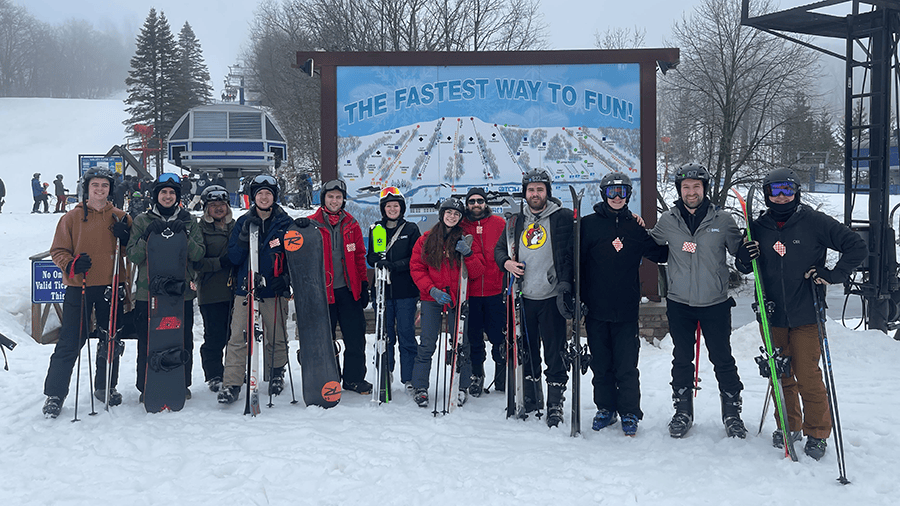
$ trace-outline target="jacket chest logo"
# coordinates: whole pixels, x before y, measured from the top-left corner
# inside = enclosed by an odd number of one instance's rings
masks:
[[[354,243],[348,243],[346,246],[347,253],[348,252],[354,252],[356,249],[356,244]]]
[[[624,247],[624,246],[620,238],[616,237],[612,242],[612,244],[617,253],[618,252]]]
[[[693,242],[685,241],[687,242],[684,242],[682,247],[682,251],[691,253],[695,253],[697,248],[697,244]]]
[[[483,234],[483,226],[479,225],[476,228],[476,233],[479,234]]]
[[[784,244],[779,241],[778,241],[773,244],[773,248],[779,255],[783,257],[786,253],[786,248]]]
[[[533,223],[524,229],[521,237],[523,246],[529,249],[538,249],[543,246],[546,241],[547,233],[543,226],[537,223]]]

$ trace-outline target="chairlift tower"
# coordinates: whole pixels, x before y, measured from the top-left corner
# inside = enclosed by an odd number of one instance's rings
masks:
[[[900,36],[900,3],[895,0],[824,0],[772,13],[749,16],[750,0],[742,0],[742,25],[753,27],[845,61],[844,190],[844,222],[865,239],[869,249],[867,260],[858,268],[852,282],[845,284],[845,293],[861,295],[864,300],[864,316],[867,326],[884,332],[900,328],[900,281],[896,256],[896,244],[889,201],[890,193],[890,153],[891,137],[900,135],[900,125],[891,126],[891,111],[898,118],[898,95],[900,91],[900,63],[898,59],[898,40]],[[842,55],[791,36],[792,33],[839,39],[846,41],[846,52]],[[868,218],[861,219],[852,215],[858,195],[868,195]],[[849,8],[850,12],[842,16],[831,13]],[[867,119],[859,111],[869,111]]]

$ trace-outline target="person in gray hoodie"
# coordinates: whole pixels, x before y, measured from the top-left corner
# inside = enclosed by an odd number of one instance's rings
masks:
[[[498,266],[520,280],[523,301],[525,344],[530,358],[525,365],[525,407],[527,411],[540,410],[543,404],[541,396],[540,346],[543,342],[548,390],[546,424],[553,428],[563,421],[563,404],[568,375],[563,359],[566,342],[566,320],[573,317],[574,303],[572,295],[574,272],[573,241],[573,210],[562,208],[558,200],[552,199],[551,176],[537,168],[526,173],[523,179],[523,198],[527,204],[521,213],[513,216],[515,245],[513,259],[509,255],[507,234],[502,234],[494,250],[494,257]]]
[[[747,431],[740,417],[743,388],[730,345],[731,323],[731,308],[736,304],[727,292],[729,274],[725,251],[736,254],[742,243],[742,236],[730,213],[712,205],[706,195],[709,185],[709,172],[701,164],[685,164],[676,171],[675,184],[680,197],[670,209],[662,214],[650,234],[658,244],[669,244],[667,276],[669,290],[667,296],[667,315],[673,344],[672,383],[675,413],[667,428],[674,439],[684,437],[693,424],[693,385],[695,332],[700,325],[719,388],[723,422],[729,437],[745,438]]]

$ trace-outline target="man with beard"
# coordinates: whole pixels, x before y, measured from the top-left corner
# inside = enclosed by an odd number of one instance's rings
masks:
[[[573,244],[573,211],[562,207],[558,200],[552,199],[551,178],[546,172],[535,168],[524,175],[523,182],[523,197],[527,204],[515,218],[514,245],[514,258],[509,257],[506,234],[501,235],[494,250],[495,261],[499,266],[520,280],[523,302],[525,342],[529,357],[525,365],[525,411],[539,410],[542,406],[541,392],[540,349],[543,342],[548,390],[546,423],[550,427],[557,427],[563,420],[563,404],[568,375],[563,360],[563,353],[566,343],[566,319],[573,317],[574,303],[572,294],[574,271]]]
[[[494,263],[484,260],[485,271],[482,276],[468,280],[468,289],[469,311],[467,322],[467,337],[469,342],[472,366],[472,383],[468,393],[475,397],[481,396],[484,390],[486,349],[484,334],[486,333],[492,347],[492,358],[495,364],[494,389],[501,392],[505,390],[505,368],[506,360],[504,346],[505,309],[502,293],[504,272]],[[473,186],[468,192],[466,198],[467,213],[461,225],[465,235],[471,235],[479,244],[484,255],[490,257],[498,241],[505,233],[506,220],[493,214],[488,204],[485,189]]]
[[[710,176],[706,168],[697,164],[685,164],[676,171],[675,185],[680,197],[670,209],[661,215],[650,236],[659,244],[669,244],[667,277],[669,290],[667,296],[667,315],[673,343],[672,383],[675,413],[668,427],[671,437],[682,438],[687,434],[693,423],[693,371],[695,334],[699,322],[719,387],[723,420],[728,437],[745,438],[747,431],[740,417],[742,385],[730,345],[731,323],[731,309],[736,303],[727,293],[729,270],[726,261],[726,251],[736,255],[742,242],[741,234],[729,212],[712,205],[707,197]]]

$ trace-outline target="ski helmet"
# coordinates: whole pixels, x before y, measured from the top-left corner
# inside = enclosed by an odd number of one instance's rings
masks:
[[[57,174],[56,179],[61,180],[63,179],[63,175],[61,174]]]
[[[201,202],[204,207],[210,202],[223,202],[230,203],[230,196],[228,192],[224,187],[217,185],[211,185],[205,188],[201,194]]]
[[[710,175],[706,168],[700,164],[692,163],[688,163],[678,168],[675,175],[675,182],[676,190],[680,198],[681,183],[686,179],[693,179],[702,181],[704,192],[708,191]]]
[[[115,179],[108,169],[101,168],[90,168],[82,177],[82,195],[84,200],[88,199],[90,180],[99,177],[107,179],[110,185],[109,194],[112,195],[115,187]]]
[[[255,197],[258,191],[262,189],[267,189],[272,193],[274,201],[277,202],[279,194],[279,187],[276,179],[272,176],[265,174],[256,175],[251,181],[249,188],[251,201],[255,200]]]
[[[181,200],[182,194],[182,182],[179,175],[172,173],[162,173],[153,184],[151,189],[153,201],[154,203],[158,204],[158,195],[163,188],[172,188],[176,194],[176,205]]]
[[[39,173],[34,173],[32,177],[36,179],[39,178],[41,174]]]
[[[439,209],[439,219],[443,224],[443,220],[445,212],[449,210],[454,210],[459,212],[461,216],[465,216],[466,211],[466,207],[464,203],[459,199],[455,197],[450,197],[441,202]]]
[[[600,185],[602,192],[602,196],[604,201],[608,200],[607,192],[607,188],[611,186],[626,186],[627,190],[624,195],[625,201],[629,203],[633,188],[633,185],[630,177],[623,173],[619,172],[613,172],[605,175],[601,180]]]
[[[338,190],[343,194],[343,201],[341,209],[344,209],[347,199],[347,187],[345,181],[338,179],[334,179],[323,184],[320,190],[320,203],[324,208],[325,202],[325,196],[329,191]]]
[[[393,186],[389,186],[381,189],[379,204],[382,217],[386,219],[385,208],[386,204],[390,202],[398,202],[400,206],[400,218],[404,217],[406,209],[405,197],[399,189]]]
[[[792,169],[786,168],[778,168],[770,171],[763,179],[763,187],[766,194],[770,196],[769,187],[772,183],[781,182],[789,182],[796,185],[798,193],[801,185],[798,176]]]
[[[544,183],[546,187],[548,198],[552,197],[552,185],[550,176],[544,171],[540,169],[532,169],[523,176],[522,185],[522,191],[523,197],[526,192],[529,183]]]

